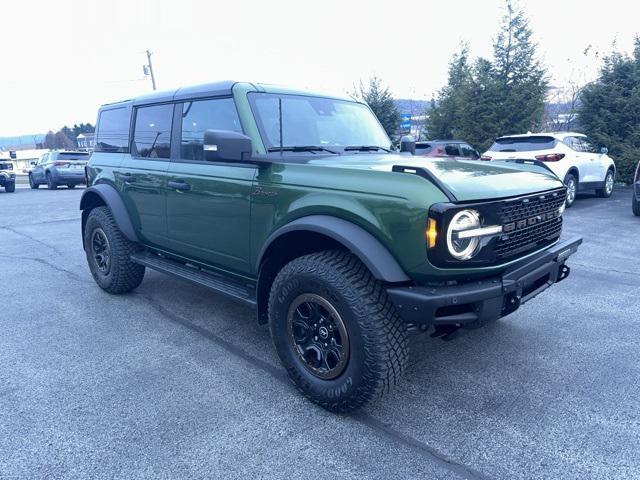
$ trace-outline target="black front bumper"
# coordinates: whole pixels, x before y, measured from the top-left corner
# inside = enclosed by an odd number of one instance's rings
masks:
[[[512,313],[520,306],[554,284],[563,280],[569,275],[570,269],[565,264],[566,259],[577,251],[578,247],[582,242],[582,238],[575,238],[560,242],[548,249],[508,269],[501,275],[449,286],[439,286],[391,287],[387,290],[389,297],[396,307],[401,317],[408,323],[419,325],[445,325],[478,326]]]

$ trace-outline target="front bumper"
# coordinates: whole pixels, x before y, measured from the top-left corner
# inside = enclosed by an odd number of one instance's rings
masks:
[[[448,286],[389,287],[387,291],[390,299],[405,322],[418,325],[443,325],[478,326],[509,314],[553,284],[562,281],[569,275],[570,269],[565,264],[566,259],[577,251],[578,247],[582,242],[581,237],[560,242],[527,260],[512,267],[499,276]]]

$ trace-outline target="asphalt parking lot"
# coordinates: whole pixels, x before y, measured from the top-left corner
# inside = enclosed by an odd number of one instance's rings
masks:
[[[624,479],[640,479],[640,262],[640,220],[630,213],[630,189],[618,189],[608,201],[584,195],[565,215],[565,236],[582,235],[585,243],[570,261],[572,275],[506,319],[448,342],[418,334],[412,341],[411,364],[402,383],[379,403],[354,416],[335,416],[309,403],[289,384],[272,348],[267,327],[257,326],[252,312],[202,288],[149,271],[136,293],[112,297],[96,287],[86,266],[81,243],[78,205],[82,190],[34,191],[20,187],[14,194],[0,193],[0,478],[227,478]]]

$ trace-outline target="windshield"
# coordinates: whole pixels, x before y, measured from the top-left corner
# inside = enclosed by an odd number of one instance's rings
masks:
[[[525,137],[508,137],[498,138],[490,148],[489,151],[508,152],[524,152],[544,150],[550,149],[555,147],[556,141],[553,137],[547,136],[527,136]]]
[[[389,138],[374,115],[368,107],[359,103],[328,98],[296,95],[284,95],[252,92],[248,96],[262,139],[267,149],[278,149],[281,145],[280,138],[282,134],[282,147],[302,147],[317,146],[332,150],[341,150],[347,147],[379,147],[387,150],[392,146]],[[280,130],[280,99],[282,114],[282,133]],[[310,153],[322,153],[322,150],[307,150]]]
[[[0,163],[0,170],[13,170],[13,164],[9,162],[4,162],[6,163]]]

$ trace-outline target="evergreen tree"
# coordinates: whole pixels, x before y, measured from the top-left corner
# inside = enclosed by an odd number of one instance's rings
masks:
[[[578,111],[578,120],[584,131],[598,143],[609,148],[610,153],[616,162],[618,179],[630,183],[637,163],[640,158],[640,37],[636,37],[634,52],[630,57],[615,51],[605,59],[597,80],[585,86],[581,93]]]
[[[376,77],[372,77],[366,87],[361,81],[358,89],[352,95],[367,103],[380,122],[387,133],[391,137],[396,133],[399,123],[399,113],[397,109],[392,95],[387,87],[383,85],[382,80]]]
[[[439,93],[427,121],[427,133],[432,138],[461,138],[481,149],[486,149],[496,137],[507,134],[520,133],[535,129],[541,124],[548,85],[544,66],[536,59],[536,45],[532,40],[532,32],[522,9],[514,8],[512,0],[506,0],[506,12],[499,31],[494,40],[492,61],[479,57],[470,67],[468,47],[464,46],[459,54],[454,55],[450,64],[448,83]]]

